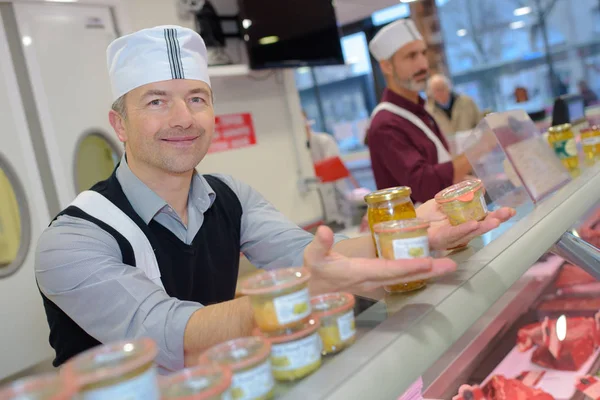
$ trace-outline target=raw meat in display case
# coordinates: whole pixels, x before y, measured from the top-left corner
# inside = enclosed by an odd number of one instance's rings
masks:
[[[518,337],[518,349],[523,352],[536,345],[531,361],[536,364],[548,368],[565,371],[577,371],[595,351],[597,340],[597,331],[596,324],[593,318],[566,318],[567,324],[566,336],[563,341],[551,339],[556,335],[556,320],[547,319],[543,322],[529,325],[519,330]],[[557,350],[552,347],[551,342],[557,342]]]
[[[591,283],[597,282],[597,280],[591,275],[581,268],[577,266],[569,264],[564,264],[554,284],[555,288],[563,288],[576,285]]]
[[[501,375],[496,375],[483,387],[463,385],[459,390],[459,395],[454,397],[453,400],[554,400],[554,397],[540,389],[531,388],[518,379],[508,379]]]

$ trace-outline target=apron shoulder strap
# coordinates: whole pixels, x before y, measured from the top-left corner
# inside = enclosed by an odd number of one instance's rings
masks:
[[[410,122],[422,131],[436,147],[438,158],[438,163],[443,163],[451,160],[452,159],[450,155],[439,138],[422,120],[413,113],[407,110],[389,102],[382,102],[374,109],[371,115],[371,121],[378,112],[385,110],[388,111],[405,119]]]
[[[71,204],[93,217],[107,224],[120,233],[130,243],[134,253],[136,262],[136,267],[141,269],[152,282],[164,289],[161,279],[161,275],[156,257],[153,249],[147,237],[137,225],[126,214],[103,195],[95,191],[88,190],[79,194]]]

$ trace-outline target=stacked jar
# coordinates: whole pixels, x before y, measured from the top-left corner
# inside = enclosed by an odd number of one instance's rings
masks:
[[[61,372],[69,382],[73,382],[77,389],[77,400],[108,400],[124,398],[135,400],[160,400],[160,395],[157,376],[157,368],[154,361],[158,351],[157,345],[150,338],[142,338],[134,341],[123,341],[97,346],[74,357],[65,364]]]
[[[577,174],[579,170],[579,159],[575,137],[570,123],[550,127],[548,131],[548,141],[557,156],[561,161],[566,169],[573,175]]]
[[[425,257],[429,255],[429,250],[427,235],[428,226],[422,221],[416,219],[416,210],[411,198],[412,191],[410,187],[403,186],[389,188],[373,192],[364,197],[368,207],[367,216],[372,237],[376,251],[377,257],[394,260],[406,258]],[[426,281],[422,280],[386,286],[385,290],[390,293],[402,293],[417,290],[426,286]],[[401,243],[409,243],[405,239],[417,240],[422,251],[418,254],[397,250]]]
[[[256,324],[255,339],[265,341],[270,347],[270,363],[273,376],[277,381],[293,381],[301,379],[316,371],[321,365],[323,355],[336,353],[353,343],[355,337],[354,306],[354,296],[344,293],[332,293],[311,298],[308,285],[311,275],[307,268],[287,268],[262,273],[251,277],[242,282],[241,294],[249,296]]]
[[[586,166],[592,166],[596,162],[600,160],[600,127],[595,125],[589,128],[582,129],[580,134],[583,152],[584,154],[584,162]]]

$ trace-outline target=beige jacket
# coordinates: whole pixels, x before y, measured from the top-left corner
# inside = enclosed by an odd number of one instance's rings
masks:
[[[439,126],[444,135],[451,136],[457,132],[471,130],[479,123],[483,116],[476,104],[469,96],[460,94],[456,98],[453,106],[452,119],[448,118],[447,114],[439,107],[435,103],[432,99],[427,101],[426,108]]]

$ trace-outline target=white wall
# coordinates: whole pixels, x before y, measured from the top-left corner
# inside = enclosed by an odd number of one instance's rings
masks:
[[[216,99],[216,114],[224,114],[242,112],[250,112],[253,118],[258,143],[253,147],[208,155],[199,166],[199,170],[204,173],[215,172],[229,174],[251,185],[262,194],[290,219],[301,225],[313,222],[321,218],[322,212],[318,196],[314,191],[307,194],[300,193],[297,187],[298,177],[298,164],[303,176],[314,176],[309,153],[305,146],[305,137],[299,99],[293,81],[293,73],[289,71],[266,72],[260,71],[247,76],[212,78],[212,85]],[[128,25],[134,30],[165,24],[176,24],[193,28],[194,21],[182,21],[178,18],[174,0],[127,0],[124,9],[127,14]],[[235,0],[213,0],[219,14],[237,14],[237,8]],[[246,52],[237,40],[230,40],[227,50],[237,63],[239,51]]]

